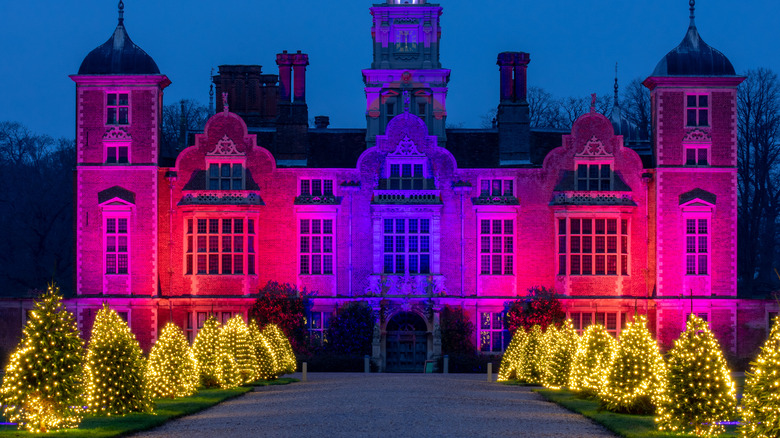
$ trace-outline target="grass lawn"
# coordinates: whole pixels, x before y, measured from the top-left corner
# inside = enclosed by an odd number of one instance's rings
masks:
[[[660,432],[656,428],[653,416],[621,414],[615,413],[605,410],[600,410],[598,401],[579,398],[569,391],[544,389],[540,388],[533,391],[569,410],[582,415],[601,425],[620,436],[628,438],[663,437],[695,437],[695,435],[688,435],[666,432]],[[735,426],[726,426],[727,432],[720,437],[736,437]]]
[[[157,399],[154,414],[133,413],[123,416],[100,417],[92,416],[85,417],[78,429],[65,430],[43,434],[34,434],[19,430],[14,426],[0,426],[0,438],[14,437],[115,437],[153,428],[163,424],[170,420],[198,412],[224,401],[241,395],[251,391],[256,386],[283,385],[299,381],[292,378],[282,378],[272,381],[259,381],[236,388],[227,390],[219,389],[202,389],[192,396],[174,399]]]

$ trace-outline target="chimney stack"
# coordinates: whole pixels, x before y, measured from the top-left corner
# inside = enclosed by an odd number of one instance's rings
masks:
[[[291,90],[292,56],[288,54],[285,49],[282,54],[277,54],[276,62],[279,69],[279,99],[283,102],[289,102],[291,97]]]
[[[306,68],[309,64],[308,54],[303,54],[300,50],[292,54],[285,51],[277,55],[276,61],[279,68],[279,99],[277,107],[276,132],[274,139],[274,155],[279,165],[294,166],[305,166],[307,161],[308,141],[308,108],[305,97],[305,82]]]
[[[531,60],[529,54],[524,52],[503,52],[498,55],[497,62],[500,72],[500,101],[497,114],[497,120],[499,135],[499,151],[500,165],[505,166],[530,165],[530,125],[529,108],[527,100],[527,66]]]
[[[326,129],[329,125],[329,117],[327,116],[315,116],[315,128],[318,129]]]

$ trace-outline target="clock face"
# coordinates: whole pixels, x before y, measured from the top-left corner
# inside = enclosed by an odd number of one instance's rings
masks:
[[[404,53],[417,52],[417,29],[407,28],[409,29],[397,29],[395,33],[395,51],[398,53]]]

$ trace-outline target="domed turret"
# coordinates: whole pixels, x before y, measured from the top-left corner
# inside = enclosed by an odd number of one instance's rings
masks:
[[[690,0],[690,25],[682,42],[660,60],[651,76],[657,77],[674,76],[692,76],[696,77],[711,76],[736,76],[734,67],[724,54],[705,43],[699,34],[694,21],[695,0]]]
[[[118,24],[112,36],[103,44],[90,52],[84,59],[78,71],[78,75],[107,75],[111,74],[124,75],[157,75],[161,73],[154,60],[138,46],[131,41],[123,24],[123,1],[119,1],[119,15]]]

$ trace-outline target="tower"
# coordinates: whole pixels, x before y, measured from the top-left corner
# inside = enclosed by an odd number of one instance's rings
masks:
[[[684,327],[687,313],[696,313],[713,323],[730,321],[736,315],[732,300],[712,300],[712,296],[736,298],[737,280],[736,250],[737,246],[737,87],[744,78],[736,75],[734,68],[726,56],[703,41],[694,22],[694,0],[690,0],[690,24],[681,43],[660,60],[651,76],[643,82],[651,91],[655,155],[657,164],[651,197],[655,197],[655,265],[657,295],[685,297],[685,303],[659,300],[659,339],[672,340]],[[721,341],[733,348],[734,337],[721,333]]]
[[[128,313],[131,305],[125,298],[156,295],[158,280],[158,183],[159,139],[163,90],[171,81],[160,72],[154,60],[131,40],[124,25],[123,4],[120,0],[118,23],[111,37],[85,57],[76,75],[69,76],[76,84],[76,136],[77,152],[75,204],[76,228],[76,291],[78,297],[93,297],[113,302],[110,297],[121,298]],[[92,323],[83,307],[79,316],[80,327],[87,332]],[[145,317],[139,314],[137,320],[142,321]]]
[[[386,4],[375,4],[370,10],[373,20],[372,32],[374,58],[371,67],[362,71],[365,85],[367,130],[366,142],[369,147],[375,145],[375,135],[384,134],[388,122],[395,116],[407,111],[420,117],[427,123],[429,133],[438,137],[439,146],[445,145],[446,98],[450,70],[441,68],[439,57],[439,45],[441,36],[440,19],[442,8],[437,4],[430,4],[425,0],[387,0]]]

